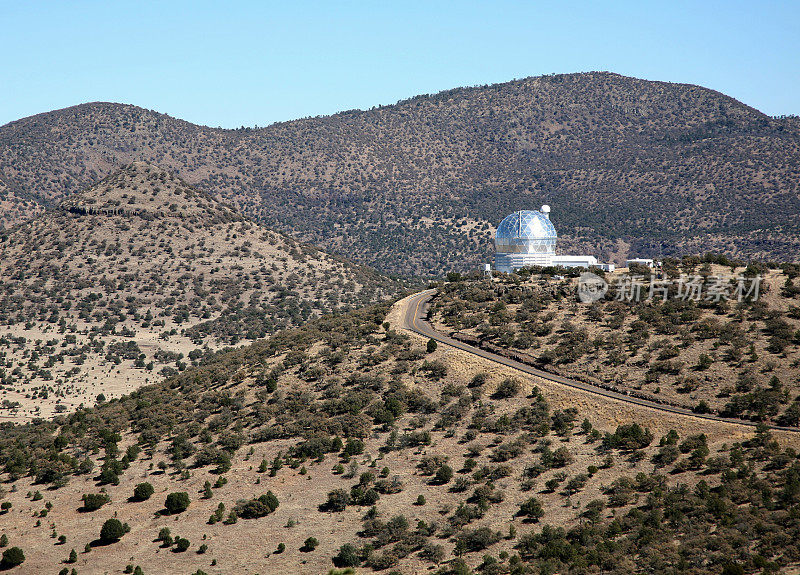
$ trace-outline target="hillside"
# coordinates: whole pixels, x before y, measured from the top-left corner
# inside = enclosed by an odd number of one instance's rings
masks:
[[[82,575],[106,573],[326,573],[331,567],[358,567],[358,572],[464,574],[585,573],[794,573],[800,563],[800,469],[795,438],[783,433],[656,413],[587,396],[475,360],[452,349],[426,349],[426,341],[399,333],[387,303],[332,317],[325,317],[248,346],[207,357],[202,365],[98,407],[27,426],[3,427],[0,450],[3,484],[0,544],[25,554],[20,572],[51,573],[73,568]]]
[[[254,218],[294,236],[384,270],[406,274],[438,273],[448,269],[467,269],[490,257],[492,228],[510,211],[550,203],[563,249],[587,249],[617,261],[632,253],[662,255],[720,251],[739,258],[794,259],[800,247],[800,132],[796,118],[773,119],[722,94],[697,86],[646,81],[605,72],[540,77],[420,96],[390,106],[282,123],[259,129],[223,130],[198,126],[134,106],[103,103],[86,104],[26,118],[0,127],[0,195],[15,209],[4,211],[4,223],[15,221],[41,204],[53,204],[134,159],[150,160],[177,172],[187,181],[230,202]]]
[[[193,188],[173,174],[141,161],[124,167],[88,189],[69,196],[59,206],[30,221],[10,229],[0,236],[0,382],[3,405],[0,417],[18,421],[93,403],[100,393],[108,399],[177,372],[198,361],[206,351],[265,336],[317,316],[381,300],[397,292],[401,285],[370,269],[358,266],[255,224],[230,207]]]
[[[665,260],[664,277],[656,279],[670,288],[666,300],[657,292],[655,298],[647,298],[651,271],[642,268],[644,288],[642,301],[628,300],[620,291],[626,280],[623,272],[604,275],[610,286],[604,298],[590,304],[581,303],[576,295],[578,279],[526,273],[501,276],[490,282],[479,278],[445,284],[432,304],[432,322],[441,332],[554,373],[653,401],[724,416],[798,427],[800,421],[800,270],[795,263],[772,268],[753,263],[746,268],[734,261],[721,266],[717,258]],[[757,299],[682,299],[677,292],[679,278],[701,278],[707,287],[720,277],[728,294],[733,294],[739,279],[757,275],[761,277]]]

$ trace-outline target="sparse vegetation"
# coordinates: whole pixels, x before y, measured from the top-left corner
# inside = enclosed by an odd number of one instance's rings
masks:
[[[577,304],[575,270],[527,269],[488,282],[474,274],[456,283],[443,284],[432,307],[433,319],[438,328],[468,342],[556,374],[587,381],[595,385],[659,403],[667,403],[687,408],[699,414],[712,414],[787,425],[800,421],[800,402],[794,401],[800,390],[797,377],[800,354],[800,316],[792,318],[794,291],[788,296],[786,285],[796,273],[796,264],[748,264],[711,254],[702,257],[688,256],[681,260],[666,258],[661,272],[670,282],[669,298],[646,299],[637,302],[618,297],[614,274],[607,277],[612,285],[604,298],[589,305]],[[759,300],[727,301],[680,299],[677,288],[679,277],[750,277],[762,274]],[[496,387],[495,398],[503,398],[514,392],[514,386],[504,379]],[[737,286],[735,278],[726,288],[732,294]],[[482,378],[469,385],[480,388]]]
[[[131,389],[184,371],[213,350],[262,337],[321,315],[376,301],[396,293],[402,283],[290,239],[245,219],[231,208],[192,188],[173,174],[143,163],[134,163],[65,201],[62,206],[0,238],[0,353],[4,359],[0,381],[5,391],[1,408],[21,422],[71,411],[80,405],[101,404]],[[137,342],[151,338],[159,343],[141,348]],[[268,376],[259,382],[267,391],[274,384]],[[313,368],[303,376],[313,378]]]
[[[274,570],[290,570],[299,554],[316,573],[334,567],[386,571],[461,565],[473,571],[493,572],[491,556],[502,568],[569,573],[618,569],[630,572],[692,571],[717,575],[732,556],[753,572],[764,560],[778,571],[792,565],[800,526],[793,518],[798,456],[784,436],[767,428],[731,434],[711,427],[694,431],[660,429],[661,421],[633,424],[597,415],[603,412],[570,399],[552,406],[546,390],[518,377],[519,393],[503,398],[471,393],[486,386],[489,391],[513,375],[482,365],[463,366],[442,354],[448,372],[437,382],[418,369],[428,360],[424,342],[384,327],[389,303],[318,319],[249,346],[213,354],[164,381],[58,419],[5,429],[0,442],[0,462],[8,483],[27,487],[5,493],[27,522],[35,512],[39,527],[32,521],[13,533],[34,533],[51,519],[74,546],[85,544],[68,515],[87,482],[101,483],[100,475],[81,472],[81,461],[89,456],[97,470],[111,469],[121,482],[102,486],[112,497],[97,513],[134,526],[110,551],[151,544],[153,564],[180,559],[188,572],[211,565],[223,572],[238,571],[256,555]],[[225,544],[248,521],[257,521],[268,538],[241,542],[233,553]],[[146,478],[161,498],[156,503],[128,503],[131,487]],[[159,503],[179,493],[189,509],[172,517],[159,514]],[[56,564],[64,561],[68,547],[40,550]],[[94,550],[78,557],[77,568],[103,555]],[[51,480],[41,484],[38,499],[30,485],[37,475]],[[52,501],[52,513],[42,520],[37,514]],[[313,379],[303,376],[311,367],[321,370]],[[259,383],[273,381],[272,392]]]

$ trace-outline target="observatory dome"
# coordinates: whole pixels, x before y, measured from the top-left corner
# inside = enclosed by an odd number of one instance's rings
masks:
[[[546,204],[540,211],[532,210],[517,211],[505,217],[497,228],[495,241],[497,253],[554,254],[557,237],[556,231],[549,217],[550,208]]]

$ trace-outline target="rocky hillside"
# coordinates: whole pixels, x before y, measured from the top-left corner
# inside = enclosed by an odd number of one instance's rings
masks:
[[[100,393],[109,398],[177,372],[198,361],[206,350],[259,338],[320,315],[384,299],[397,291],[401,285],[370,269],[358,266],[258,225],[169,172],[138,161],[118,171],[87,190],[68,196],[61,205],[0,235],[0,381],[3,405],[0,415],[16,420],[63,411],[80,403],[93,404]]]
[[[576,295],[578,278],[559,279],[540,274],[504,275],[491,281],[471,279],[445,284],[433,302],[432,319],[439,329],[455,337],[561,375],[653,401],[729,417],[800,427],[800,270],[798,264],[784,264],[773,269],[754,263],[745,268],[740,261],[719,265],[720,259],[690,257],[683,260],[665,260],[663,274],[653,274],[654,297],[649,297],[650,269],[640,268],[641,301],[625,290],[632,278],[624,273],[604,274],[609,287],[604,297],[590,304],[581,303]],[[706,291],[690,297],[678,293],[682,282],[703,286]],[[742,285],[742,301],[734,293]],[[718,296],[707,291],[719,285]],[[759,277],[757,291],[752,283]]]
[[[381,269],[405,273],[440,273],[442,269],[467,268],[489,257],[492,227],[509,211],[550,203],[564,249],[590,249],[618,260],[629,254],[671,254],[715,250],[741,257],[794,259],[800,246],[800,132],[796,118],[774,119],[719,93],[696,86],[647,81],[606,73],[546,76],[415,97],[395,105],[277,124],[263,129],[223,130],[198,126],[133,106],[103,103],[87,104],[23,119],[0,128],[0,174],[3,202],[16,208],[4,212],[4,222],[17,221],[40,204],[52,204],[136,158],[152,161],[176,171],[187,181],[234,204],[253,217],[276,228]]]
[[[57,573],[65,568],[86,575],[110,573],[159,574],[286,573],[316,575],[338,567],[336,573],[434,573],[438,575],[693,573],[703,575],[797,572],[800,561],[800,469],[795,438],[778,432],[705,422],[639,410],[535,382],[441,346],[432,352],[425,341],[393,331],[386,304],[317,320],[246,347],[207,357],[203,365],[95,408],[25,426],[5,426],[0,437],[0,546],[9,566],[23,560],[16,573]]]

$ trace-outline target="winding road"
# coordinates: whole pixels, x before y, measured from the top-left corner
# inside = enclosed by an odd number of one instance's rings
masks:
[[[744,426],[756,427],[757,423],[738,419],[726,418],[709,414],[696,413],[688,409],[666,404],[662,404],[631,396],[546,372],[526,364],[493,353],[454,339],[434,329],[426,319],[430,301],[436,293],[436,289],[428,289],[405,299],[405,309],[401,309],[401,319],[403,328],[439,342],[485,359],[546,380],[618,401],[635,405],[658,411],[671,413],[693,418]],[[798,428],[771,425],[770,429],[800,433]]]

